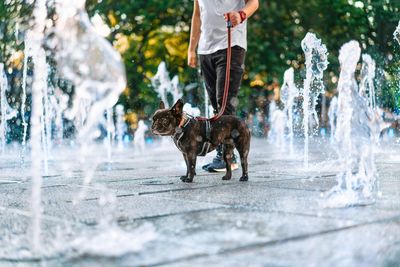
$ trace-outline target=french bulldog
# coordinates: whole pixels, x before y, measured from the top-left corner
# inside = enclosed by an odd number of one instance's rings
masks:
[[[221,178],[224,180],[230,180],[232,176],[231,163],[234,147],[239,151],[242,170],[242,174],[240,181],[248,181],[248,157],[250,145],[250,132],[245,123],[235,116],[229,115],[224,115],[214,121],[206,120],[199,120],[189,116],[183,112],[183,102],[180,98],[170,109],[165,109],[165,104],[161,101],[158,109],[154,114],[152,118],[152,125],[151,129],[154,134],[162,136],[171,136],[179,150],[182,152],[187,168],[186,174],[180,178],[183,182],[191,183],[195,175],[196,163],[196,159],[198,155],[204,155],[210,152],[220,145],[223,145],[223,158],[226,164],[226,174]]]

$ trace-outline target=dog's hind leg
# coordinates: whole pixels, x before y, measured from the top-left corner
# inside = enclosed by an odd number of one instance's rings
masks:
[[[237,140],[236,145],[236,149],[238,150],[240,157],[241,164],[242,170],[242,176],[240,179],[240,181],[248,181],[248,157],[250,146],[250,134],[248,134],[247,141],[243,140]]]
[[[225,176],[222,177],[222,180],[230,180],[232,176],[232,172],[231,167],[232,160],[234,147],[232,144],[226,143],[225,142],[223,152],[223,156],[226,166],[226,172]]]

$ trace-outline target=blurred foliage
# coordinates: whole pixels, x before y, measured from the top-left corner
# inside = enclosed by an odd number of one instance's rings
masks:
[[[138,1],[134,0],[128,1],[102,0],[104,1],[88,0],[87,9],[91,16],[98,13],[109,26],[112,31],[110,39],[123,56],[128,76],[128,88],[121,97],[120,101],[128,108],[144,115],[150,115],[158,105],[157,95],[151,86],[150,78],[154,76],[161,61],[165,61],[171,76],[178,73],[181,82],[186,83],[196,77],[196,72],[190,71],[186,66],[186,55],[188,46],[189,26],[193,1],[189,0],[151,1]]]
[[[24,33],[29,26],[31,21],[32,5],[18,0],[0,0],[0,63],[4,63],[10,89],[6,94],[7,100],[11,107],[19,110],[21,101],[20,100],[22,89],[22,72],[24,56]],[[17,117],[10,120],[9,123],[14,126],[15,131],[12,137],[20,139],[22,135],[22,126],[20,113],[18,113]],[[27,111],[29,117],[30,110],[28,106]],[[29,98],[27,104],[29,106]],[[9,135],[11,133],[5,133]]]
[[[240,109],[252,113],[257,106],[262,108],[255,99],[259,96],[265,96],[281,83],[284,71],[291,66],[295,68],[299,82],[304,75],[304,59],[300,44],[305,35],[309,31],[316,33],[328,47],[330,64],[325,76],[327,89],[334,92],[339,72],[338,51],[344,43],[353,39],[359,41],[365,53],[369,53],[378,60],[378,67],[384,69],[396,64],[393,60],[393,32],[400,18],[399,0],[366,0],[362,1],[344,0],[282,0],[278,1],[260,1],[260,8],[248,22],[248,50],[246,62],[246,71],[240,95]],[[171,75],[178,73],[182,84],[196,82],[196,74],[186,66],[186,51],[188,43],[193,1],[179,1],[175,0],[163,1],[141,1],[91,0],[86,4],[90,14],[99,13],[112,28],[113,33],[110,39],[116,44],[125,43],[123,53],[128,72],[129,88],[120,101],[133,109],[144,110],[147,114],[156,107],[155,101],[156,95],[149,85],[149,78],[155,74],[158,64],[165,60]],[[393,108],[395,103],[391,100],[395,89],[394,82],[384,82],[379,90],[381,105]],[[398,77],[387,72],[385,78],[391,80]],[[200,88],[194,93],[201,94]]]
[[[317,34],[327,46],[329,53],[329,66],[325,76],[327,90],[334,93],[339,72],[338,55],[339,48],[346,42],[354,39],[360,41],[364,53],[370,53],[376,60],[380,72],[377,93],[382,106],[392,109],[399,105],[398,93],[399,81],[399,56],[395,55],[394,48],[393,32],[400,18],[400,0],[364,0],[360,1],[350,0],[270,0],[260,2],[260,8],[248,23],[248,51],[246,57],[246,70],[240,94],[240,111],[253,112],[264,105],[263,99],[281,84],[285,69],[295,67],[298,85],[304,76],[304,59],[300,44],[306,33],[310,31]],[[158,97],[151,85],[150,78],[156,73],[159,62],[165,61],[171,77],[178,73],[182,86],[198,81],[197,70],[188,68],[186,64],[187,51],[193,5],[193,0],[140,1],[136,0],[87,0],[86,5],[89,15],[99,14],[111,29],[109,39],[122,55],[127,70],[128,86],[119,101],[129,110],[137,112],[140,117],[149,116],[157,107]],[[0,61],[5,62],[9,68],[8,72],[14,92],[20,92],[21,59],[23,55],[23,32],[28,27],[31,16],[32,6],[19,0],[2,0],[0,4],[0,36],[2,40],[0,50]],[[189,92],[185,92],[186,98],[196,102],[202,102],[202,88],[196,88]],[[19,34],[15,34],[16,25],[19,25]]]

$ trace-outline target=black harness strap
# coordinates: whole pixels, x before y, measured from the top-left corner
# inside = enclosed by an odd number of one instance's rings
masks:
[[[204,143],[201,151],[198,155],[199,156],[204,156],[210,151],[211,145],[211,125],[209,120],[206,120],[204,125],[205,129],[205,133],[206,139]]]
[[[190,122],[192,118],[191,116],[185,115],[188,119],[187,120],[182,127],[179,128],[179,132],[178,130],[173,136],[171,136],[176,145],[181,152],[183,152],[180,147],[180,141],[181,139],[184,135],[184,130],[186,127]]]
[[[210,152],[211,148],[211,124],[209,120],[205,120],[203,126],[204,124],[204,129],[205,137],[206,137],[203,143],[202,148],[198,156],[204,156]],[[171,136],[174,142],[180,151],[183,152],[181,149],[181,139],[183,138],[185,131],[184,131],[187,126],[192,121],[193,117],[186,114],[185,115],[187,119],[185,123],[180,127],[179,128],[173,136]]]

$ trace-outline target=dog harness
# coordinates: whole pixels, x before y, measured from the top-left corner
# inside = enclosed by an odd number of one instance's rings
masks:
[[[187,120],[182,124],[184,125],[179,125],[178,129],[173,136],[171,136],[174,142],[180,151],[183,152],[181,148],[181,140],[183,137],[185,133],[185,129],[191,122],[191,121],[195,119],[190,115],[184,114],[184,118]],[[204,122],[204,128],[203,130],[205,134],[206,139],[203,143],[201,151],[196,155],[200,156],[204,156],[211,151],[211,125],[209,120],[205,120],[207,121],[202,121],[200,122]]]
[[[201,152],[197,155],[200,156],[205,156],[209,151],[210,153],[211,143],[210,141],[211,137],[211,125],[209,120],[206,120],[204,125],[206,140],[203,144],[203,146]]]

